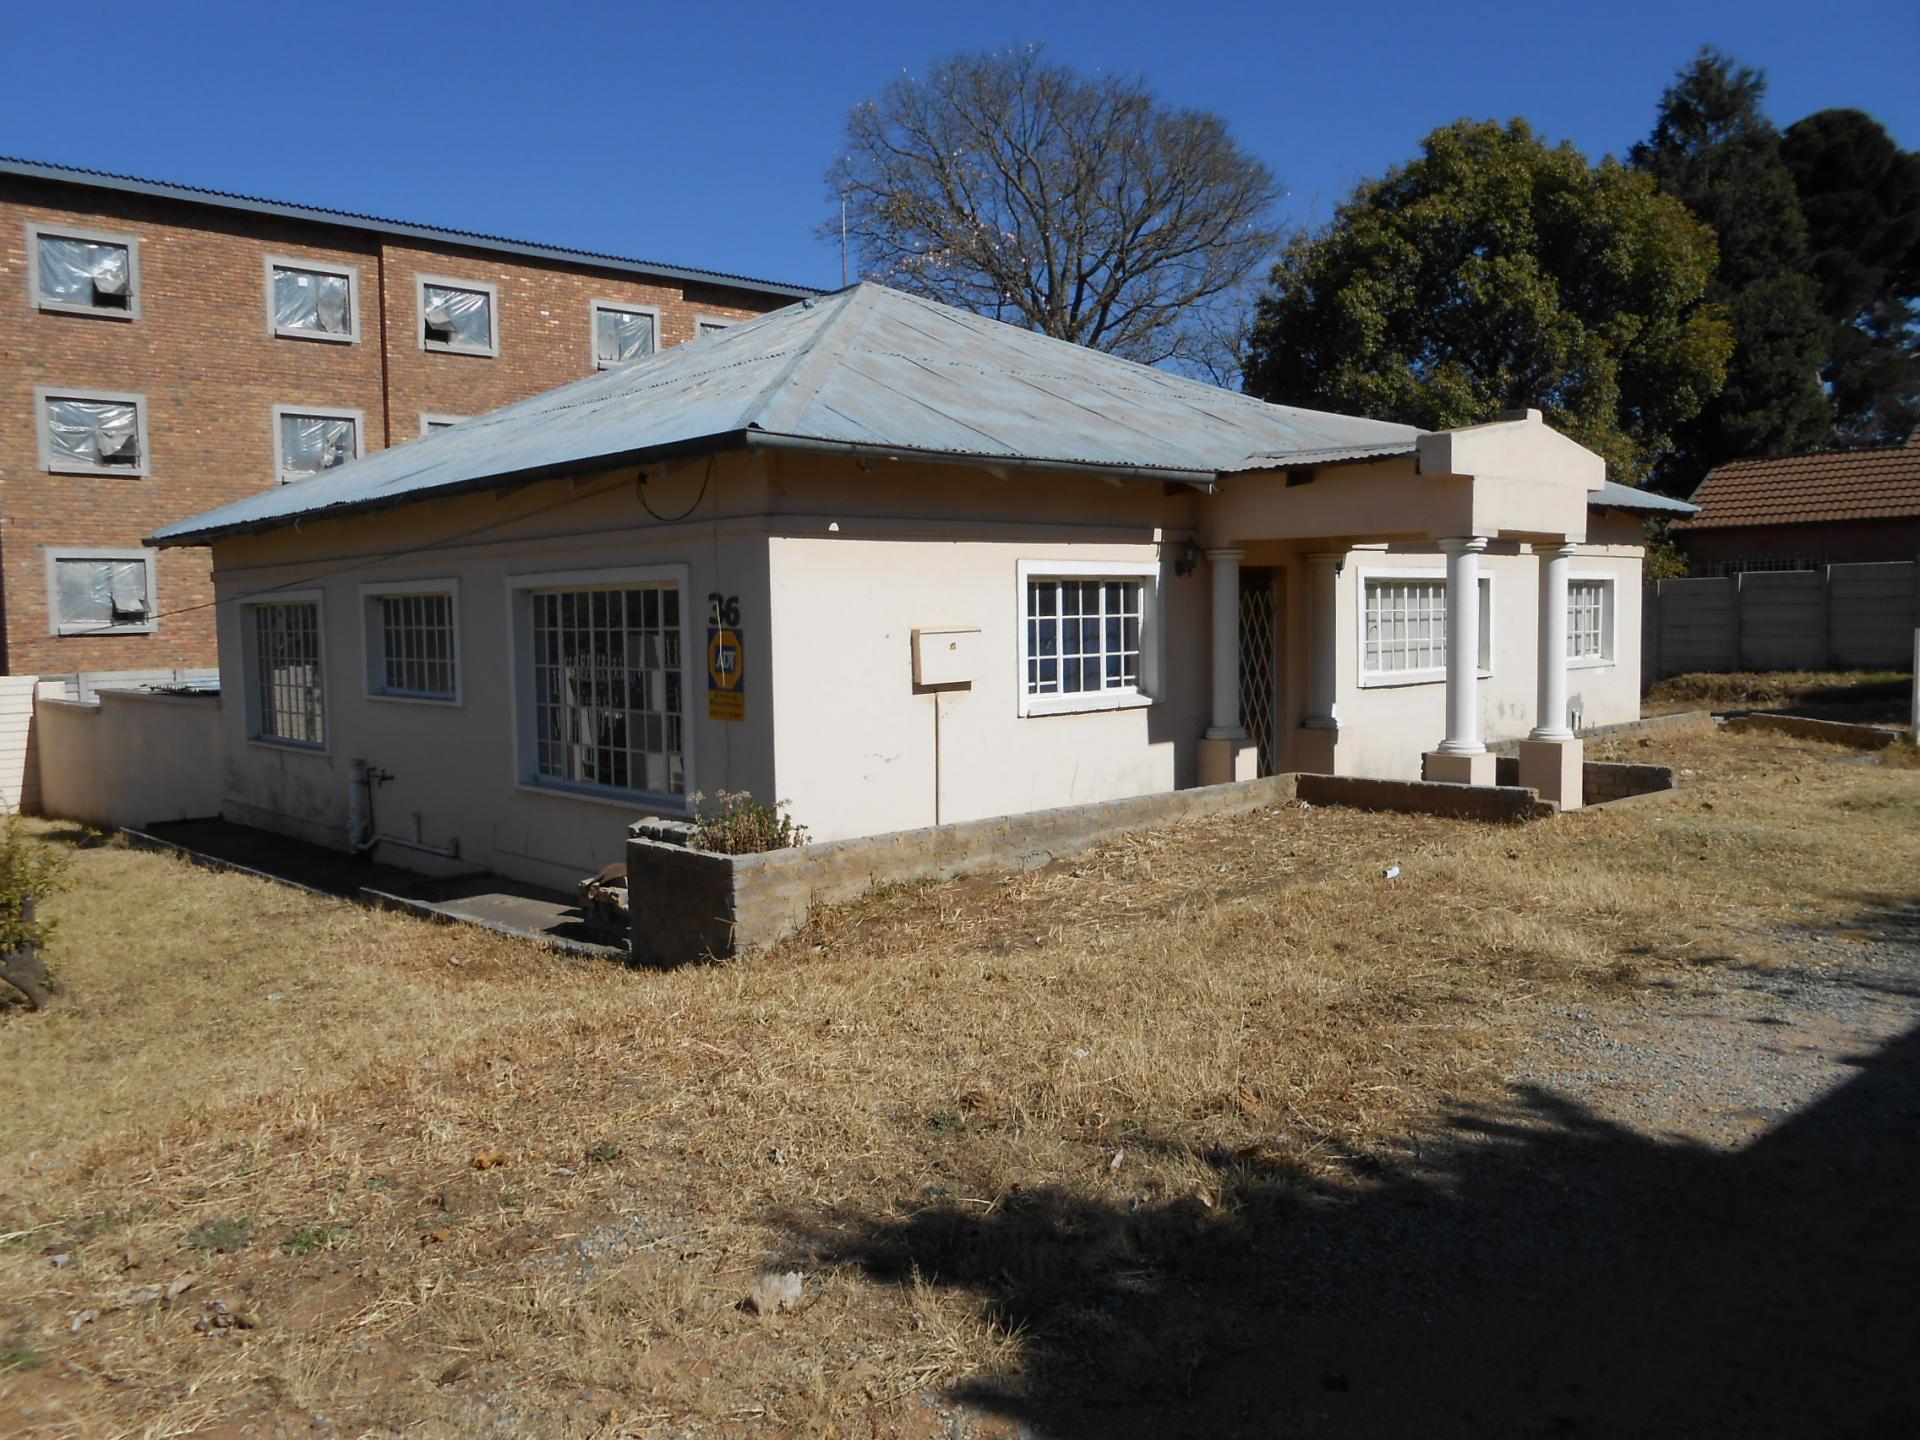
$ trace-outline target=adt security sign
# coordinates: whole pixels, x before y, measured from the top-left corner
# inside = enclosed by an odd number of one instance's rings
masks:
[[[746,715],[744,689],[744,648],[740,628],[727,626],[710,626],[707,656],[709,718],[717,720],[744,721]]]

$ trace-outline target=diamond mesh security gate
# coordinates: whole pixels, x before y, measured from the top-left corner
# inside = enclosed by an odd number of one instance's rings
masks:
[[[1275,654],[1276,650],[1275,575],[1269,568],[1242,569],[1240,580],[1239,682],[1242,724],[1256,742],[1258,773],[1263,777],[1277,773]]]

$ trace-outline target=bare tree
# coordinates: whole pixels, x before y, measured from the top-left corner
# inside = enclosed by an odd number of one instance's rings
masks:
[[[1086,77],[1044,59],[1039,47],[1006,53],[957,55],[933,64],[924,79],[903,77],[850,112],[844,152],[827,173],[832,195],[846,203],[847,229],[862,274],[917,294],[1147,363],[1163,363],[1220,374],[1223,346],[1236,329],[1245,282],[1273,259],[1280,239],[1269,218],[1280,188],[1265,164],[1240,149],[1217,114],[1162,106],[1140,78]],[[837,206],[822,232],[838,239],[841,221]]]

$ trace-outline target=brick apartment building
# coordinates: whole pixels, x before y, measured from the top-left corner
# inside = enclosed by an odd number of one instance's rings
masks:
[[[167,523],[508,403],[815,292],[801,287],[0,158],[0,671],[16,675],[212,666],[216,659],[208,559],[202,550],[146,551],[141,538]]]

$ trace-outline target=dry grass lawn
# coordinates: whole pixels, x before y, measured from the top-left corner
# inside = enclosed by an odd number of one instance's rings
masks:
[[[1775,708],[1794,706],[1820,696],[1844,697],[1849,690],[1864,686],[1891,687],[1909,678],[1903,670],[1844,671],[1701,672],[1672,676],[1651,686],[1642,708],[1649,715],[1700,709]]]
[[[1162,1234],[1232,1228],[1243,1203],[1242,1161],[1328,1185],[1365,1184],[1365,1155],[1446,1103],[1491,1093],[1540,998],[1616,995],[1788,957],[1793,926],[1841,926],[1909,896],[1920,857],[1920,773],[1785,737],[1685,732],[1614,744],[1619,757],[1683,766],[1681,793],[1517,829],[1299,806],[1133,838],[1040,873],[898,890],[820,916],[809,934],[743,963],[654,975],[559,959],[477,930],[435,927],[108,845],[75,850],[75,887],[54,904],[64,1000],[49,1014],[0,1016],[8,1100],[0,1115],[0,1434],[27,1436],[314,1434],[416,1435],[929,1434],[925,1394],[989,1373],[1018,1385],[1034,1337],[936,1274],[887,1276],[827,1258],[834,1238],[929,1210],[984,1214],[1040,1191],[1156,1218]],[[1204,1319],[1140,1345],[1140,1383],[1176,1382],[1217,1339]],[[792,1267],[807,1276],[799,1310],[761,1318],[740,1304],[763,1272]]]

